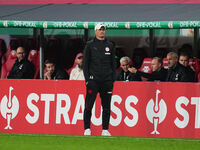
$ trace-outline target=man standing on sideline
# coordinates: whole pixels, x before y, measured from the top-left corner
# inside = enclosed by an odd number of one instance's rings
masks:
[[[33,64],[27,59],[25,57],[25,51],[23,47],[18,47],[16,51],[16,53],[17,59],[10,72],[9,73],[8,77],[6,78],[11,79],[33,79],[34,75],[34,73],[35,69]]]
[[[85,48],[84,51],[83,66],[83,70],[85,78],[86,88],[86,97],[85,101],[84,118],[84,128],[85,130],[84,135],[91,135],[90,125],[91,117],[92,113],[91,112],[98,92],[99,92],[101,99],[101,104],[103,108],[102,117],[102,135],[105,136],[110,136],[110,134],[108,130],[109,126],[110,114],[110,106],[113,87],[113,85],[115,77],[115,52],[113,44],[106,39],[105,36],[105,32],[106,28],[105,27],[102,23],[98,23],[95,27],[95,38],[87,43]]]
[[[139,76],[141,76],[148,79],[148,81],[164,81],[166,80],[167,70],[163,68],[163,63],[162,59],[158,57],[154,57],[152,60],[151,65],[152,69],[152,73],[148,73],[142,72],[138,70],[137,69],[132,67],[133,68],[129,68],[129,70],[131,73],[135,73]]]
[[[178,59],[178,55],[174,52],[169,52],[167,55],[168,64],[168,68],[169,68],[167,76],[166,81],[171,82],[194,82],[191,79],[190,74],[187,73],[187,70],[183,65],[179,64]]]

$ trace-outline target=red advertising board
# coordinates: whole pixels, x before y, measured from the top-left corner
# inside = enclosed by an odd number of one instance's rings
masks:
[[[199,83],[163,83],[157,82],[115,82],[111,105],[111,111],[110,126],[109,130],[113,136],[131,136],[154,137],[194,138],[200,138],[200,104]],[[83,126],[83,115],[85,96],[85,86],[84,81],[63,81],[29,80],[0,80],[1,85],[0,90],[0,132],[7,133],[25,133],[48,134],[63,134],[82,135],[84,131]],[[91,130],[93,135],[100,135],[102,129],[101,124],[101,102],[98,94],[93,111],[93,115],[91,119]]]

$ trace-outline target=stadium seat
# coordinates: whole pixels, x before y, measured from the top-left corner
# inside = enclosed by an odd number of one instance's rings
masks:
[[[30,50],[28,57],[28,59],[31,63],[32,61],[33,66],[34,64],[35,70],[34,79],[39,79],[40,64],[40,54],[38,50]]]
[[[193,68],[196,73],[198,73],[200,70],[200,66],[198,58],[190,58],[189,63],[189,65]]]
[[[168,63],[167,58],[163,58],[163,67],[166,69],[168,69]]]
[[[147,73],[152,73],[152,67],[151,66],[152,58],[144,58],[143,62],[139,70],[140,71]],[[147,79],[142,77],[142,81],[146,81]]]
[[[10,54],[12,50],[16,50],[19,46],[22,46],[21,40],[14,38],[12,39],[11,39],[9,44],[8,47],[8,48],[6,52],[3,56],[1,61],[3,65],[6,61],[7,61],[8,57]]]
[[[189,60],[189,64],[194,71],[195,73],[195,79],[198,80],[198,76],[200,75],[198,75],[200,71],[200,66],[198,58],[190,58]]]
[[[6,61],[2,66],[1,71],[1,79],[6,79],[9,73],[12,68],[12,67],[14,64],[17,58],[16,53],[16,51],[14,50],[12,50],[9,55],[7,60]]]
[[[65,71],[68,73],[69,76],[73,68],[75,68],[77,64],[76,60],[78,56],[79,52],[77,55],[76,53],[76,56],[74,60],[73,66]]]

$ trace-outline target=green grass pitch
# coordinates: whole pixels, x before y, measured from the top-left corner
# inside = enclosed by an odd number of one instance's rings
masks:
[[[131,137],[111,137],[93,136],[89,136],[67,135],[59,135],[25,134],[18,134],[0,133],[0,150],[200,150],[200,139],[183,139],[167,138],[163,138]]]

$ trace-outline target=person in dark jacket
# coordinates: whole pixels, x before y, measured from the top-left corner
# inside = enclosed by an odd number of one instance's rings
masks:
[[[85,79],[86,87],[86,97],[85,101],[84,118],[84,128],[85,130],[84,135],[91,135],[90,124],[91,116],[91,112],[98,92],[100,94],[102,107],[103,107],[102,120],[102,135],[105,136],[109,136],[110,134],[108,130],[109,126],[110,114],[110,106],[113,87],[113,83],[115,79],[115,50],[113,44],[106,39],[105,36],[105,32],[106,28],[104,27],[106,26],[101,23],[97,23],[95,27],[95,38],[87,43],[84,50],[83,65],[83,70]]]
[[[18,47],[16,51],[16,55],[17,57],[16,61],[13,66],[10,72],[9,73],[7,78],[10,79],[33,79],[34,75],[34,73],[35,69],[33,64],[28,60],[25,57],[25,51],[23,47]]]
[[[195,81],[195,72],[194,71],[189,64],[189,55],[187,53],[183,52],[181,54],[180,52],[179,59],[179,63],[184,66],[186,67],[188,74],[191,74],[189,75],[191,79],[191,81]]]
[[[163,68],[163,63],[162,59],[158,57],[154,57],[152,60],[151,65],[152,69],[152,73],[148,73],[142,72],[138,70],[137,69],[132,67],[133,68],[129,68],[129,71],[133,73],[136,73],[136,75],[141,76],[148,79],[148,81],[165,81],[166,79],[167,74],[167,70]]]
[[[141,81],[141,77],[135,74],[136,73],[132,73],[129,71],[130,65],[130,58],[126,56],[124,58],[123,56],[120,60],[120,67],[121,67],[117,73],[116,76],[116,80],[119,81]]]
[[[46,72],[44,74],[44,79],[47,80],[68,80],[69,78],[69,76],[67,72],[63,69],[58,68],[53,60],[47,59],[45,62],[45,66]]]
[[[191,79],[190,74],[188,74],[187,69],[182,65],[178,63],[178,55],[174,52],[169,52],[167,55],[168,64],[168,68],[169,68],[167,76],[166,81],[171,82],[194,82]]]

